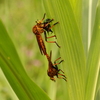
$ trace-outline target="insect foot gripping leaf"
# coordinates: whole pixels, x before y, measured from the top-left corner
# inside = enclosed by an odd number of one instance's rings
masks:
[[[56,61],[62,58],[60,57],[54,61],[54,65],[51,61],[51,58],[52,52],[50,52],[50,56],[47,54],[46,56],[48,60],[49,65],[48,68],[47,73],[51,80],[55,81],[54,75],[55,76],[58,78],[63,79],[66,81],[67,81],[66,76],[65,77],[64,73],[60,68],[59,70],[57,65],[61,63],[62,62],[64,61],[62,60],[58,63],[56,63]],[[61,72],[64,74],[62,74],[58,73]],[[62,76],[63,77],[59,77],[58,75]]]

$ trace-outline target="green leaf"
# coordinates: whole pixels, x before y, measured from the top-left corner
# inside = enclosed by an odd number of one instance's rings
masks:
[[[100,98],[100,71],[99,69],[98,81],[97,82],[95,95],[95,99],[93,100],[99,100]]]
[[[11,86],[20,100],[50,100],[48,96],[32,81],[28,76],[25,71],[21,62],[19,58],[13,43],[10,38],[4,26],[0,20],[0,66],[5,75]]]
[[[64,1],[58,0],[50,0],[52,1],[47,3],[47,0],[45,0],[44,3],[45,8],[48,13],[57,21],[59,21],[59,25],[55,26],[54,30],[56,35],[57,35],[57,39],[60,46],[61,44],[60,52],[62,59],[64,59],[63,65],[66,76],[67,74],[68,82],[66,83],[62,83],[65,85],[62,85],[64,89],[64,98],[70,98],[67,100],[84,100],[85,82],[85,73],[84,75],[86,65],[85,60],[84,51],[81,36],[81,32],[79,28],[81,20],[76,18],[75,14],[74,13],[77,9],[77,7],[74,7],[74,12],[73,9],[69,0],[62,0]],[[78,18],[79,18],[80,15],[81,17],[81,13],[78,12],[77,14]],[[82,6],[80,6],[80,9],[82,9]],[[78,2],[77,0],[76,2]]]
[[[86,79],[87,77],[86,82],[86,94],[85,98],[86,96],[85,100],[94,100],[95,93],[96,89],[97,80],[99,73],[99,67],[100,69],[99,65],[100,53],[100,0],[98,2],[98,6],[96,12],[95,22],[92,36],[91,45],[90,45],[88,57],[87,62],[87,69],[86,73],[87,71],[86,76],[87,74]]]
[[[88,51],[88,47],[89,43],[88,43],[90,36],[89,38],[89,34],[87,34],[89,30],[89,1],[87,0],[83,0],[82,3],[83,10],[82,11],[82,37],[84,49],[86,57],[87,57]]]

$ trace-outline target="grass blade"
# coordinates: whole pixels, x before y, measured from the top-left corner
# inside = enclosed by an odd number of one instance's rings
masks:
[[[98,79],[97,83],[95,95],[95,99],[93,100],[99,100],[100,98],[100,69],[99,72]]]
[[[89,50],[89,52],[87,62],[87,74],[86,78],[87,76],[86,85],[86,95],[85,98],[86,96],[85,100],[94,100],[95,93],[96,89],[97,80],[99,72],[99,66],[100,52],[100,0],[99,0],[96,14],[94,28],[92,37],[91,44]]]
[[[67,98],[70,100],[84,100],[84,91],[85,83],[84,85],[85,79],[84,81],[85,64],[85,59],[83,46],[82,42],[81,35],[79,27],[80,25],[77,21],[76,17],[75,17],[73,9],[71,5],[71,1],[70,3],[69,0],[65,1],[67,0],[59,1],[61,0],[51,0],[51,2],[47,3],[47,1],[45,0],[44,5],[46,9],[46,11],[50,13],[49,17],[51,15],[56,20],[60,22],[61,23],[57,26],[59,27],[55,27],[55,32],[57,36],[57,39],[59,43],[61,46],[60,52],[61,56],[64,60],[64,61],[63,65],[68,79],[67,85],[64,87],[63,88],[67,89],[64,91],[66,95],[68,92],[69,98],[68,95]],[[82,14],[80,13],[79,12],[77,16],[79,16]],[[64,97],[66,97],[66,96],[64,94]],[[75,9],[77,9],[76,6]],[[81,10],[81,5],[80,8]]]
[[[32,81],[28,76],[25,71],[23,67],[23,65],[22,65],[17,53],[15,48],[11,40],[8,35],[8,33],[7,33],[5,28],[1,21],[0,22],[0,29],[1,27],[0,32],[0,66],[4,73],[11,86],[20,100],[24,100],[22,99],[27,100],[50,100],[48,96],[33,82]]]

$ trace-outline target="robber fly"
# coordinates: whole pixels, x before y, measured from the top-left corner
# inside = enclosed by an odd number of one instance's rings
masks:
[[[54,75],[55,76],[58,78],[65,79],[63,80],[68,81],[66,79],[66,75],[65,77],[64,73],[60,68],[59,70],[57,65],[61,63],[62,62],[64,61],[62,60],[58,63],[55,62],[61,58],[62,57],[60,57],[54,61],[54,65],[51,61],[51,58],[52,52],[50,52],[50,56],[47,54],[46,56],[48,60],[49,64],[49,69],[48,67],[47,73],[51,80],[55,81]],[[64,74],[62,74],[58,73],[61,72]],[[63,77],[61,77],[57,76],[59,75]]]
[[[37,40],[41,54],[47,55],[46,54],[46,50],[43,39],[42,38],[41,33],[43,33],[44,31],[45,39],[46,41],[50,43],[56,43],[57,46],[60,47],[56,42],[57,41],[47,41],[47,38],[57,37],[55,35],[50,37],[48,37],[46,36],[46,32],[49,32],[47,33],[52,32],[53,32],[51,29],[52,27],[58,23],[58,22],[54,24],[51,26],[50,23],[54,20],[52,19],[48,19],[44,21],[45,15],[46,15],[45,13],[42,19],[43,20],[40,20],[36,21],[36,25],[32,28],[33,33],[36,35]]]

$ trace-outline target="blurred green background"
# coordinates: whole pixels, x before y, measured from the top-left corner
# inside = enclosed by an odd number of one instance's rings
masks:
[[[7,43],[2,38],[0,39],[2,43],[0,43],[1,48],[0,53],[1,60],[0,67],[2,67],[2,70],[0,70],[0,100],[19,100],[15,94],[6,79],[3,73],[4,72],[10,83],[17,95],[23,99],[24,96],[19,95],[25,94],[27,98],[34,98],[43,99],[49,96],[51,100],[78,100],[94,100],[98,100],[100,97],[99,90],[100,92],[100,87],[99,83],[100,83],[99,77],[100,77],[99,57],[100,43],[99,44],[100,36],[100,22],[100,0],[79,0],[81,1],[75,0],[50,0],[48,3],[48,0],[0,0],[0,18],[3,22],[6,28],[8,33],[5,34],[0,36],[5,36],[9,41],[8,43],[12,48],[15,54],[17,52],[24,67],[29,77],[24,73],[22,66],[20,63],[19,59],[16,54],[15,55],[8,52],[9,46],[6,51],[4,41],[6,45]],[[61,50],[55,44],[45,43],[48,54],[52,49],[53,53],[52,62],[56,59],[61,55],[62,59],[64,59],[64,63],[58,66],[65,72],[68,80],[67,84],[64,80],[58,78],[56,82],[52,82],[47,75],[48,62],[45,56],[41,55],[35,36],[32,32],[32,27],[36,24],[35,21],[37,20],[41,20],[44,14],[45,12],[47,18],[51,16],[55,19],[52,24],[58,21],[61,22],[52,30],[56,33],[58,41],[57,41],[60,46],[61,44]],[[13,45],[8,36],[8,34],[16,47],[15,51]],[[12,85],[14,83],[11,81],[17,82],[17,85]],[[10,57],[12,58],[16,57],[16,60],[10,59]],[[43,91],[37,87],[35,88],[37,84]],[[18,84],[19,88],[15,89]],[[32,80],[33,82],[30,81],[29,76]],[[19,75],[18,71],[20,71],[20,75]],[[16,80],[10,80],[14,78]],[[18,62],[14,62],[17,60]],[[17,68],[17,64],[19,65]],[[36,84],[35,86],[34,81]],[[60,50],[60,54],[59,53]]]
[[[47,75],[47,68],[48,64],[46,59],[44,55],[43,57],[40,53],[37,42],[35,36],[32,32],[32,28],[35,24],[35,21],[38,19],[42,19],[44,12],[45,14],[44,8],[41,4],[42,1],[40,0],[35,1],[33,0],[0,0],[0,18],[3,22],[8,32],[10,37],[14,43],[14,44],[26,71],[30,78],[39,86],[46,92],[50,95],[53,94],[51,98],[54,98],[55,93],[55,88],[54,91],[51,90],[51,86],[54,86],[52,87],[56,88],[56,83],[50,81],[49,77]],[[18,99],[11,88],[9,84],[5,78],[1,70],[0,71],[0,100],[18,100]],[[53,62],[58,56],[59,58],[58,48],[54,45],[51,47],[46,43],[47,48],[52,48],[56,50],[53,53]],[[60,83],[59,86],[57,85],[58,90],[60,87],[61,89]],[[61,90],[60,92],[62,92]]]

